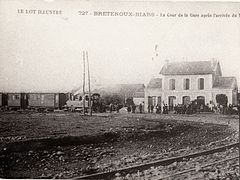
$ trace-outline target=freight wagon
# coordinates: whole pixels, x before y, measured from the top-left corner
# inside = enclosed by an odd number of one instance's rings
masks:
[[[28,93],[28,105],[30,109],[47,109],[51,110],[56,109],[62,109],[63,107],[66,103],[66,98],[67,100],[66,94],[62,93]]]
[[[5,96],[1,95],[0,94],[0,98],[4,98],[5,101],[1,101],[11,110],[26,109],[50,109],[48,110],[61,109],[66,103],[67,98],[66,94],[62,93],[7,93]],[[6,104],[5,102],[6,100]]]
[[[10,110],[11,109],[26,109],[28,106],[28,97],[27,93],[8,93],[7,96],[7,104]]]

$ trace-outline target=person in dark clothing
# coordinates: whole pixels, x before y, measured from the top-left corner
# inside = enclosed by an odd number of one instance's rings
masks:
[[[119,113],[120,105],[118,103],[116,106],[117,113]]]
[[[177,105],[175,103],[174,108],[174,114],[177,114]]]
[[[186,114],[191,114],[191,106],[192,105],[188,104],[186,106]]]
[[[166,108],[164,103],[163,108],[163,114],[166,114]]]
[[[150,113],[151,105],[149,103],[148,108],[148,113]]]
[[[128,113],[132,112],[131,111],[131,107],[129,105],[127,108]]]
[[[183,114],[185,114],[187,109],[185,104],[184,106],[183,104],[182,113]]]
[[[168,108],[167,104],[165,105],[166,109],[166,114],[168,114]]]
[[[135,113],[136,107],[136,105],[134,103],[132,106],[132,113]]]
[[[154,107],[155,106],[151,105],[151,113],[153,113]]]
[[[163,114],[168,114],[168,109],[166,104],[164,104],[163,109]]]
[[[140,102],[139,109],[140,113],[142,113],[142,109],[143,107],[141,103]]]
[[[161,106],[158,104],[157,103],[156,109],[156,113],[159,114],[161,113]]]
[[[233,108],[231,104],[229,104],[228,110],[228,114],[231,115],[233,114]]]

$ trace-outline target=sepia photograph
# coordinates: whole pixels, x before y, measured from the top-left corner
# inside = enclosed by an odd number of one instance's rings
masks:
[[[0,179],[66,179],[161,180],[203,180],[201,179],[234,180],[240,179],[239,133],[240,125],[240,96],[238,89],[240,82],[240,2],[215,2],[211,1],[197,2],[185,1],[107,0],[0,0]]]

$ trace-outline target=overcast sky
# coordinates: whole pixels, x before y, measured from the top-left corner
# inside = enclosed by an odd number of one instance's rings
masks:
[[[88,11],[92,13],[96,11],[111,11],[118,12],[122,11],[135,12],[153,12],[158,15],[162,13],[198,13],[225,14],[240,13],[240,3],[171,3],[149,2],[109,2],[66,0],[51,1],[29,0],[22,0],[14,1],[0,0],[0,91],[67,91],[82,85],[82,50],[88,50],[92,79],[92,83],[98,84],[121,83],[147,83],[151,77],[157,76],[165,60],[176,61],[189,61],[210,60],[214,58],[220,61],[224,76],[236,76],[240,82],[240,18],[196,18],[192,17],[184,18],[164,17],[99,17],[91,15],[83,16],[78,15],[78,11]],[[17,9],[63,10],[61,15],[18,14]]]

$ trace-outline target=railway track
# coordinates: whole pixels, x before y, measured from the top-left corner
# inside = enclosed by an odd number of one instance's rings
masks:
[[[87,175],[74,178],[75,179],[111,179],[115,178],[117,173],[124,177],[125,175],[130,174],[137,173],[139,170],[140,172],[151,168],[152,167],[162,166],[166,166],[171,164],[175,162],[179,162],[183,160],[187,160],[191,158],[194,158],[199,157],[205,155],[213,154],[217,152],[222,152],[226,150],[234,147],[238,147],[239,143],[233,143],[223,146],[222,146],[208,150],[202,151],[195,153],[191,153],[187,155],[179,156],[165,159],[154,161],[148,163],[132,166],[124,168],[118,169],[111,171],[107,172],[103,172]],[[189,172],[194,170],[190,168]],[[187,169],[186,172],[182,172],[185,173],[187,173]],[[237,158],[239,157],[235,157],[233,158]],[[169,177],[164,177],[167,178]]]
[[[174,174],[168,175],[157,179],[160,180],[167,179],[171,178],[184,174],[196,171],[196,168],[193,168],[186,170],[179,172],[178,172]],[[240,156],[236,156],[222,160],[207,164],[205,164],[199,167],[199,169],[202,169],[206,167],[211,166],[218,164],[222,164],[222,163],[236,159],[240,158],[238,157]]]

